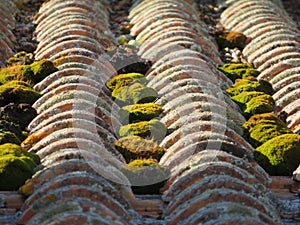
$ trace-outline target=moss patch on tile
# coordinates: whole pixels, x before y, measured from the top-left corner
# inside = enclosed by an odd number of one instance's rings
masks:
[[[146,103],[142,104],[137,104],[125,106],[121,108],[119,112],[120,120],[123,124],[134,123],[134,122],[143,121],[148,121],[154,118],[159,116],[163,110],[161,105],[154,103]]]
[[[119,132],[120,137],[128,136],[130,135],[134,135],[139,136],[145,138],[150,138],[156,141],[161,141],[165,136],[167,132],[167,129],[163,123],[156,119],[153,119],[149,121],[143,121],[135,123],[133,123],[120,127]]]
[[[23,51],[16,53],[13,57],[9,58],[6,63],[7,65],[7,66],[24,65],[28,65],[34,62],[34,57],[32,53],[28,53],[24,51]]]
[[[248,118],[252,115],[262,113],[272,112],[274,110],[273,107],[275,103],[273,98],[269,95],[264,93],[265,92],[250,91],[246,91],[232,97],[232,100],[236,102],[239,106],[243,112],[244,116]]]
[[[119,86],[114,89],[112,93],[112,96],[116,101],[119,105],[127,105],[141,103],[146,103],[153,102],[158,97],[158,93],[152,88],[150,88],[141,83],[136,82],[138,83],[133,83],[127,86]]]
[[[254,156],[256,161],[271,175],[287,176],[291,176],[293,171],[299,166],[300,158],[300,135],[296,134],[283,134],[268,141],[259,147],[254,152]]]
[[[33,83],[35,83],[35,84],[41,81],[48,76],[53,73],[59,70],[55,67],[53,62],[49,60],[41,60],[36,62],[35,62],[30,65],[30,67],[34,74],[33,79]]]
[[[129,136],[121,138],[115,142],[115,146],[118,151],[123,155],[127,163],[129,163],[133,160],[138,159],[154,159],[158,161],[162,156],[165,152],[164,148],[160,147],[155,141],[147,139],[142,138],[138,136],[132,136]]]
[[[118,87],[125,86],[133,82],[138,80],[140,83],[145,84],[147,81],[144,75],[139,73],[129,73],[127,74],[120,74],[114,77],[106,83],[106,85],[109,89],[113,91],[114,89]]]
[[[3,84],[10,81],[15,80],[17,80],[29,82],[32,80],[33,76],[34,75],[32,70],[31,70],[29,65],[14,65],[16,66],[5,67],[0,70],[0,83]]]
[[[292,132],[287,126],[276,114],[272,113],[266,113],[262,114],[259,114],[251,116],[248,121],[243,124],[244,132],[245,136],[254,147],[257,147],[261,145],[271,139],[281,135],[284,134],[292,134]]]
[[[128,179],[132,185],[132,189],[135,194],[159,194],[159,190],[163,185],[167,179],[169,177],[170,173],[168,169],[159,165],[156,160],[148,159],[141,159],[143,160],[138,159],[131,162],[123,168],[123,172]]]
[[[52,61],[48,60],[41,60],[28,65],[15,65],[6,67],[1,69],[0,72],[0,83],[3,84],[12,80],[17,80],[35,84],[39,82],[45,78],[52,73],[56,72],[58,70],[54,65]]]
[[[41,94],[33,89],[28,83],[20,81],[10,81],[0,86],[0,106],[4,106],[10,103],[24,103],[33,104],[41,95]]]
[[[220,65],[216,67],[221,71],[226,75],[227,75],[229,79],[230,79],[234,82],[236,79],[240,79],[248,77],[257,77],[260,73],[258,70],[254,69],[253,65],[251,64],[233,63],[227,63],[229,64]]]
[[[273,108],[275,103],[273,98],[272,97],[272,96],[266,94],[264,95],[258,96],[252,99],[248,102],[246,103],[246,107],[244,111],[244,114],[246,117],[247,118],[252,115],[270,112],[273,112],[274,108]]]
[[[234,85],[225,91],[228,93],[232,96],[234,96],[247,91],[252,91],[263,92],[270,95],[274,94],[274,91],[271,84],[267,81],[263,80],[258,80],[254,77],[248,77],[244,79],[238,79],[236,80]]]
[[[6,144],[0,145],[0,190],[5,191],[18,190],[19,187],[24,184],[27,179],[31,178],[34,172],[34,168],[41,162],[38,156],[32,153],[30,153],[24,150],[19,146],[15,144],[8,143]]]

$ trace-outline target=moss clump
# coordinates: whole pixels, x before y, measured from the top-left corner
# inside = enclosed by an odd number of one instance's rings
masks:
[[[145,121],[134,123],[133,123],[120,127],[119,131],[119,135],[122,137],[130,135],[134,135],[139,136],[145,138],[150,138],[157,141],[160,141],[165,137],[167,130],[164,124],[160,122],[160,121],[156,119],[153,119],[149,121]]]
[[[130,182],[132,186],[132,189],[135,194],[159,194],[159,190],[164,184],[168,177],[169,177],[170,173],[168,169],[158,165],[157,160],[147,159],[143,159],[141,160],[135,160],[131,162],[123,168],[123,172]]]
[[[156,142],[152,140],[144,139],[138,136],[129,136],[121,138],[115,142],[115,146],[118,151],[122,154],[128,164],[130,162],[133,160],[138,159],[150,158],[154,159],[159,160],[165,152],[164,148],[160,147]]]
[[[132,83],[131,85],[127,86],[120,86],[114,89],[112,93],[112,96],[116,101],[119,105],[125,105],[141,103],[147,103],[152,102],[158,97],[158,93],[153,89],[145,86],[144,84],[138,83]]]
[[[227,30],[224,31],[216,37],[216,40],[220,48],[222,49],[226,47],[233,48],[239,48],[241,51],[245,46],[247,38],[243,33],[235,31]]]
[[[257,80],[256,78],[252,77],[248,77],[244,79],[237,79],[232,87],[226,90],[226,92],[233,96],[237,95],[243,92],[250,91],[254,91],[263,92],[267,94],[271,95],[275,92],[274,91],[271,84],[268,82],[264,80]]]
[[[131,123],[141,121],[147,121],[159,116],[162,111],[162,106],[155,103],[146,103],[142,104],[137,104],[125,106],[121,108],[119,112],[120,120],[123,124]]]
[[[16,190],[28,179],[32,176],[34,172],[34,168],[40,163],[40,159],[37,155],[30,153],[24,150],[19,146],[15,144],[8,143],[6,144],[0,145],[0,190],[3,191]]]
[[[21,81],[10,81],[0,86],[0,106],[4,106],[10,103],[24,103],[33,104],[41,95],[40,93],[36,91],[26,83]]]
[[[257,147],[261,145],[271,139],[281,135],[284,134],[291,134],[292,132],[286,125],[276,114],[272,113],[265,113],[263,114],[259,114],[251,116],[249,120],[243,124],[243,128],[245,129],[245,136],[254,147]]]
[[[143,74],[137,73],[130,73],[126,74],[121,74],[114,77],[106,83],[106,85],[109,89],[113,91],[114,89],[118,87],[125,86],[133,82],[133,81],[137,81],[137,80],[141,83],[145,84],[146,82],[146,80]]]
[[[256,149],[254,153],[255,160],[271,175],[290,176],[295,169],[299,166],[300,158],[300,136],[297,134],[283,134],[268,141]]]
[[[248,118],[252,115],[260,113],[264,113],[271,112],[273,111],[273,107],[275,103],[272,97],[272,96],[266,94],[262,92],[252,91],[248,91],[250,92],[243,92],[237,95],[232,97],[232,100],[236,102],[239,106],[243,112],[244,116]]]
[[[29,65],[16,65],[14,66],[6,67],[1,69],[0,72],[0,83],[3,84],[10,81],[15,80],[30,82],[33,78],[33,76],[34,74]]]
[[[134,169],[132,170],[137,169],[137,170],[141,167],[150,166],[154,166],[158,164],[157,160],[153,159],[138,159],[134,160],[128,163],[127,167]]]
[[[252,64],[233,63],[228,63],[230,64],[225,64],[221,66],[217,66],[218,69],[228,76],[228,78],[235,82],[236,79],[240,79],[248,77],[257,77],[260,73],[259,71],[253,68]]]
[[[52,61],[48,60],[41,60],[28,65],[15,65],[3,68],[0,71],[0,83],[3,84],[12,80],[16,80],[23,81],[31,83],[38,83],[52,73],[56,72],[58,70],[54,65]]]
[[[34,59],[33,54],[31,53],[27,53],[24,51],[20,51],[22,52],[19,52],[12,57],[7,60],[7,66],[22,65],[28,65],[32,63],[33,63]]]
[[[34,74],[33,79],[33,83],[37,83],[41,81],[48,76],[53,73],[59,70],[55,67],[53,62],[49,60],[41,60],[36,62],[35,62],[30,65],[31,69],[32,70]]]
[[[271,112],[274,110],[273,107],[275,103],[273,98],[269,95],[260,95],[262,96],[258,96],[250,100],[246,105],[246,109],[244,110],[244,114],[247,118],[252,115],[264,113]]]

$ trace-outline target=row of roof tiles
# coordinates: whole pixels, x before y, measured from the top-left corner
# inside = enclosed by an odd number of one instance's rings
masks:
[[[27,142],[22,145],[41,157],[41,168],[23,188],[33,188],[33,194],[27,199],[22,208],[23,213],[19,219],[18,224],[64,224],[68,223],[85,224],[93,223],[102,224],[133,224],[132,219],[138,215],[133,211],[129,200],[110,179],[119,181],[121,174],[120,169],[124,163],[123,157],[112,147],[115,140],[114,131],[110,124],[111,120],[118,121],[111,112],[112,101],[109,96],[109,92],[105,88],[105,81],[117,73],[109,62],[101,57],[105,50],[114,43],[114,39],[109,29],[107,4],[97,1],[87,0],[81,1],[66,1],[52,0],[43,4],[35,20],[36,25],[36,38],[39,43],[35,53],[35,59],[44,59],[59,60],[58,71],[37,84],[35,88],[44,94],[34,105],[39,115],[28,125],[31,135]],[[129,198],[133,198],[133,194],[124,188],[129,194]]]
[[[299,48],[300,38],[300,33],[295,22],[291,20],[285,11],[277,1],[269,1],[263,2],[247,0],[248,1],[235,1],[221,14],[221,21],[226,28],[240,31],[252,39],[242,51],[248,61],[254,63],[254,65],[261,73],[258,78],[267,80],[272,84],[275,91],[273,97],[276,103],[276,111],[284,111],[288,113],[287,123],[288,127],[296,133],[299,133],[299,93],[299,78],[300,56]]]
[[[239,134],[240,130],[238,128],[244,121],[237,107],[223,91],[231,85],[231,81],[215,69],[215,64],[221,62],[216,45],[207,32],[206,26],[197,18],[196,7],[193,2],[172,1],[172,7],[169,1],[143,1],[131,11],[129,16],[133,25],[131,32],[141,41],[140,53],[143,57],[151,59],[153,64],[147,75],[148,85],[158,91],[160,98],[157,102],[163,106],[162,121],[169,127],[174,129],[173,133],[165,137],[161,144],[167,151],[160,161],[161,165],[168,166],[171,170],[171,175],[164,189],[163,198],[168,204],[164,215],[167,224],[200,224],[237,223],[242,221],[246,224],[281,224],[280,219],[274,205],[267,197],[268,175],[251,159],[252,147]],[[242,192],[237,182],[248,182],[247,188],[260,192],[260,186],[263,191],[257,196],[252,192]],[[239,156],[250,157],[246,160],[238,157]],[[264,198],[263,203],[259,203],[259,198]],[[237,209],[242,209],[241,214]],[[225,126],[230,123],[231,127]],[[169,6],[173,10],[168,10]]]

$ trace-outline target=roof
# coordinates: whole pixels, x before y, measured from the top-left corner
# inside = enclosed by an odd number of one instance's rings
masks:
[[[105,82],[118,74],[118,60],[113,63],[111,59],[119,55],[110,56],[105,52],[116,47],[117,40],[110,28],[110,6],[108,1],[90,0],[49,0],[42,4],[34,20],[37,45],[34,55],[36,60],[47,59],[56,62],[58,71],[52,73],[33,87],[44,95],[32,105],[39,115],[27,126],[34,143],[28,151],[37,154],[42,160],[33,177],[22,187],[33,192],[23,203],[18,194],[9,192],[5,196],[6,202],[17,202],[10,210],[17,224],[200,224],[293,224],[292,219],[299,218],[299,198],[291,194],[281,195],[287,188],[298,189],[298,184],[288,178],[272,177],[254,160],[253,153],[255,149],[245,138],[241,128],[246,121],[241,110],[225,91],[235,83],[217,69],[217,65],[224,64],[216,41],[209,33],[208,26],[199,18],[198,3],[191,1],[167,0],[135,1],[129,13],[130,33],[139,43],[136,60],[151,61],[152,65],[145,75],[147,80],[146,87],[157,91],[159,99],[155,102],[161,105],[163,110],[158,119],[170,130],[158,144],[167,151],[158,162],[158,166],[169,168],[169,173],[159,195],[139,195],[132,192],[129,179],[122,171],[127,162],[113,144],[119,137],[117,131],[122,125],[118,118],[118,112],[122,106],[112,98]],[[251,39],[242,51],[248,62],[253,64],[260,72],[259,79],[267,80],[273,85],[276,110],[287,112],[287,128],[299,135],[299,69],[300,65],[299,40],[299,28],[283,8],[280,0],[257,1],[253,0],[230,0],[220,16],[220,22],[227,29],[241,32]],[[4,65],[6,60],[14,54],[15,37],[11,29],[16,23],[13,12],[17,11],[14,4],[7,0],[1,7],[1,20],[5,21],[6,27],[0,27],[2,36],[0,62]],[[151,185],[164,180],[150,174],[147,181],[136,185]],[[293,203],[287,212],[285,204],[289,202]]]

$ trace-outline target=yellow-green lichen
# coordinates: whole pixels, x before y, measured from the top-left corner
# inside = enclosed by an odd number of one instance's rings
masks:
[[[127,163],[129,163],[133,160],[138,159],[154,159],[159,160],[165,152],[164,148],[160,147],[155,141],[147,139],[142,138],[138,136],[128,136],[119,139],[115,142],[115,146],[118,151],[122,154],[125,159]]]
[[[291,134],[292,132],[286,125],[276,114],[272,113],[266,113],[262,114],[259,114],[251,116],[248,121],[243,124],[243,128],[245,129],[245,133],[244,131],[245,136],[254,147],[257,147],[261,145],[271,139],[283,134]]]
[[[10,103],[24,103],[33,104],[41,95],[40,93],[36,91],[25,82],[19,81],[10,81],[0,86],[0,106],[4,106]]]
[[[243,33],[235,31],[230,30],[226,30],[224,31],[216,37],[216,40],[220,48],[223,49],[226,47],[233,48],[239,48],[241,51],[245,46],[247,38]]]
[[[28,179],[32,176],[34,172],[34,168],[41,162],[38,156],[32,153],[30,153],[24,150],[19,146],[15,144],[8,143],[6,144],[0,145],[0,191],[6,191],[17,190]]]
[[[113,91],[114,89],[118,87],[125,86],[133,82],[133,81],[137,81],[137,80],[141,83],[145,84],[146,82],[145,76],[143,74],[137,73],[130,73],[126,74],[120,74],[114,77],[106,83],[106,85],[109,89]]]
[[[145,103],[143,104],[137,104],[125,106],[121,108],[119,112],[120,120],[123,124],[131,123],[141,121],[147,121],[159,116],[162,111],[162,106],[158,104],[154,103]]]
[[[295,169],[299,166],[300,158],[300,135],[296,134],[284,134],[277,137],[271,139],[259,147],[254,152],[254,156],[256,161],[271,175],[290,176]]]
[[[217,67],[218,69],[228,76],[228,78],[232,80],[233,81],[251,76],[252,77],[257,77],[260,73],[258,70],[254,69],[252,64],[233,63],[228,63],[230,64],[218,65]]]
[[[143,84],[139,83],[132,83],[131,85],[125,86],[119,86],[113,90],[112,95],[112,96],[116,101],[117,103],[121,105],[125,105],[141,103],[147,103],[152,102],[158,97],[158,93],[153,89],[148,87]]]
[[[237,79],[232,87],[226,90],[226,92],[230,94],[232,96],[234,96],[246,91],[254,91],[263,92],[267,94],[271,95],[275,92],[274,91],[271,84],[268,82],[264,80],[258,80],[254,77],[246,77],[248,78],[241,79]]]
[[[158,120],[157,119],[153,119],[149,121],[143,121],[126,125],[120,127],[119,132],[120,137],[128,136],[130,135],[134,135],[139,136],[145,138],[150,138],[157,141],[161,141],[165,136],[167,132],[165,125]]]

